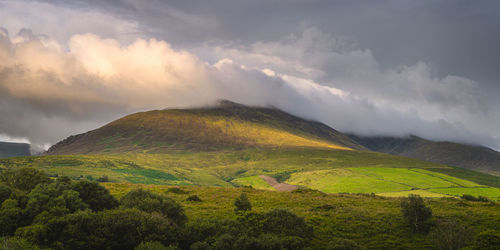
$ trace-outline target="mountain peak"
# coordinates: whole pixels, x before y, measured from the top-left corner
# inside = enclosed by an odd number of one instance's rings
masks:
[[[104,153],[139,152],[159,153],[174,151],[202,151],[225,150],[238,150],[248,148],[271,148],[306,147],[347,150],[358,149],[365,149],[345,135],[319,122],[309,121],[274,108],[252,107],[226,100],[220,100],[217,106],[187,109],[169,109],[135,113],[114,121],[98,129],[82,134],[69,137],[50,148],[47,154],[81,154]]]

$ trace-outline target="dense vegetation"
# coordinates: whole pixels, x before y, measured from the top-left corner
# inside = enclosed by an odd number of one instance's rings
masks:
[[[453,199],[425,200],[415,196],[401,202],[397,199],[358,195],[328,195],[314,190],[301,190],[285,193],[256,190],[250,188],[172,187],[160,185],[142,185],[105,183],[110,191],[96,182],[85,180],[76,181],[64,176],[53,178],[31,168],[2,171],[0,178],[0,227],[1,233],[0,248],[8,249],[178,249],[297,249],[429,248],[451,244],[479,249],[498,246],[500,238],[498,228],[500,221],[500,206],[490,201],[484,202]],[[409,219],[418,216],[418,222],[429,226],[424,230],[416,229]],[[413,214],[404,211],[415,206],[423,213]]]

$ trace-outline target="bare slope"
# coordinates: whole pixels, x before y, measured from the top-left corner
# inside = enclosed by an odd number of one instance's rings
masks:
[[[437,142],[423,139],[415,136],[411,136],[406,138],[380,137],[358,137],[351,134],[351,138],[367,148],[374,151],[392,154],[438,163],[479,171],[500,176],[500,153],[489,148],[484,147],[448,142]]]
[[[189,109],[179,109],[157,110],[132,114],[112,122],[98,129],[82,134],[71,136],[50,148],[47,154],[81,154],[131,152],[142,152],[157,153],[177,151],[181,150],[202,151],[253,148],[304,147],[340,149],[347,150],[364,148],[343,134],[321,123],[303,119],[274,108],[250,107],[222,100],[219,105],[212,107]]]

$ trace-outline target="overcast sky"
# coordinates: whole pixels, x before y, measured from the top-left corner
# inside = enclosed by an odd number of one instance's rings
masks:
[[[413,134],[429,139],[463,142],[500,149],[500,0],[396,0],[376,1],[256,0],[248,1],[228,0],[206,1],[174,0],[79,0],[11,1],[0,0],[0,140],[22,140],[46,147],[70,135],[85,132],[132,112],[173,107],[186,107],[210,104],[219,99],[228,99],[249,105],[272,105],[294,114],[323,122],[341,131],[367,135],[402,136]]]

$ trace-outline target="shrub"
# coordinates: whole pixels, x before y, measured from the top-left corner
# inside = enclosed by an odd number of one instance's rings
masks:
[[[461,197],[461,199],[468,200],[468,201],[481,202],[489,202],[492,201],[488,198],[483,196],[480,196],[476,197],[471,195],[465,194],[464,193]]]
[[[179,249],[178,247],[174,246],[167,246],[169,247],[164,246],[161,242],[155,241],[149,241],[147,242],[143,242],[137,246],[134,250],[175,250]]]
[[[275,209],[268,212],[263,215],[263,222],[262,222],[265,232],[282,235],[291,236],[295,236],[304,238],[309,239],[313,237],[313,228],[306,223],[303,217],[300,217],[291,212],[287,210],[281,209]]]
[[[185,200],[188,201],[201,202],[202,200],[196,195],[192,195],[190,196]]]
[[[427,229],[427,223],[426,225],[427,220],[431,218],[432,212],[430,208],[425,205],[423,199],[418,195],[410,194],[408,198],[401,200],[401,209],[404,217],[407,222],[410,226],[414,232],[421,232]]]
[[[178,187],[171,187],[173,188],[168,188],[167,192],[178,194],[185,194],[190,193]]]
[[[13,237],[4,237],[0,238],[0,249],[11,250],[23,250],[28,249],[33,250],[37,250],[41,249],[38,246],[34,245],[25,239],[21,238]]]
[[[98,178],[97,181],[98,182],[109,182],[109,180],[108,176],[104,176],[106,175],[103,176]]]
[[[476,237],[474,243],[474,248],[472,249],[478,249],[476,250],[483,249],[489,249],[493,250],[496,249],[496,250],[500,249],[500,231],[489,230],[479,233]]]
[[[331,241],[329,242],[326,248],[328,250],[358,250],[365,249],[365,248],[354,241],[353,240],[345,239],[337,239],[333,241]]]
[[[95,182],[84,180],[72,183],[71,188],[79,193],[82,200],[89,205],[92,210],[97,211],[114,208],[118,206],[118,201],[115,197],[111,195],[107,189]]]
[[[235,212],[247,211],[251,211],[252,207],[250,202],[246,194],[244,193],[242,193],[235,201],[234,203],[235,207]]]
[[[130,208],[137,208],[140,210],[151,213],[152,212],[157,212],[165,216],[170,219],[178,225],[182,225],[188,220],[181,205],[169,198],[161,195],[154,194],[149,191],[146,191],[142,189],[135,189],[126,194],[121,200],[121,204],[125,207]]]
[[[2,203],[0,213],[0,235],[12,235],[18,227],[22,225],[23,218],[23,214],[22,209],[18,207],[18,201],[11,199],[7,199]]]
[[[440,222],[436,228],[431,232],[430,237],[434,240],[435,246],[439,249],[460,249],[466,246],[472,239],[472,235],[470,231],[459,222],[454,220],[448,221]]]
[[[12,192],[12,189],[9,187],[1,183],[0,184],[0,204],[4,201],[9,198]]]
[[[49,183],[51,182],[50,178],[44,173],[33,168],[27,168],[23,167],[18,169],[10,170],[3,171],[0,175],[0,180],[9,186],[18,189],[25,191],[29,191],[36,187],[38,184]]]

